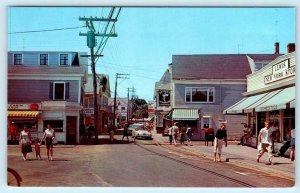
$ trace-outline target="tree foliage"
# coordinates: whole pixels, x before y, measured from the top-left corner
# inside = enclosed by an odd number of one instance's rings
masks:
[[[143,99],[133,99],[132,108],[132,118],[140,119],[147,118],[148,116],[148,106],[147,102]]]

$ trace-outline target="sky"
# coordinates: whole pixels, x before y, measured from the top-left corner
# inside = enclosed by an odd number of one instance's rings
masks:
[[[280,53],[286,53],[286,45],[295,41],[295,8],[244,8],[240,7],[224,8],[180,7],[122,7],[118,20],[115,25],[115,30],[118,36],[109,38],[103,52],[104,56],[98,59],[96,65],[96,72],[109,75],[111,91],[113,95],[116,77],[116,73],[129,74],[128,79],[118,78],[117,97],[127,97],[128,88],[135,88],[135,95],[148,101],[153,99],[155,82],[159,81],[164,72],[172,61],[172,55],[207,54],[236,54],[240,53],[257,54],[274,54],[274,42],[280,42]],[[86,32],[88,28],[82,27],[85,22],[79,21],[78,17],[107,17],[111,7],[47,7],[8,7],[7,18],[8,33],[7,46],[8,51],[79,51],[89,52],[85,37],[79,36],[79,32]],[[68,28],[81,27],[76,29],[33,33],[27,31],[33,31]],[[93,22],[97,32],[103,30],[104,22]],[[29,32],[27,33],[14,33],[16,32]]]
[[[68,5],[75,6],[119,5],[134,6],[192,6],[184,9],[171,7],[158,8],[140,7],[130,8],[126,7],[122,8],[116,27],[118,37],[110,38],[103,52],[104,56],[97,62],[97,73],[109,73],[111,84],[111,90],[114,90],[115,73],[130,73],[130,79],[119,80],[118,97],[127,96],[127,88],[134,86],[139,97],[149,100],[153,98],[154,83],[159,80],[168,65],[172,60],[172,55],[179,54],[266,53],[274,53],[274,42],[280,42],[280,53],[286,53],[286,44],[297,40],[296,45],[300,40],[295,38],[295,13],[300,18],[299,11],[295,12],[299,7],[299,1],[291,0],[270,0],[266,1],[256,0],[247,1],[243,0],[143,0],[61,0],[42,1],[38,0],[0,0],[0,76],[1,80],[0,89],[1,93],[0,98],[0,123],[2,127],[6,125],[7,107],[7,64],[7,51],[14,50],[24,50],[49,51],[53,50],[72,51],[88,51],[85,38],[78,35],[79,31],[86,32],[86,28],[53,32],[19,34],[9,35],[10,32],[38,30],[81,26],[84,24],[77,19],[81,16],[105,16],[109,9],[104,10],[102,7],[94,8],[58,9],[48,9],[34,8],[29,11],[8,7],[13,5],[38,6],[64,6]],[[13,189],[7,189],[5,175],[7,159],[0,159],[0,169],[3,173],[0,177],[0,186],[1,192],[34,192],[33,190],[45,192],[52,192],[56,190],[67,192],[80,192],[87,190],[87,188],[51,188],[47,187],[43,188]],[[235,193],[253,191],[248,189],[234,188],[227,189],[217,189],[221,192]],[[279,193],[283,191],[281,188],[269,189],[256,188],[255,192]],[[7,147],[6,140],[0,140],[0,150],[2,157],[6,158]],[[156,188],[155,192],[183,192],[187,189],[166,188],[162,189]],[[105,192],[131,192],[136,189],[105,188]],[[299,178],[296,178],[296,188],[285,188],[283,192],[290,193],[299,192]],[[200,8],[195,6],[228,6],[234,8],[228,9],[215,9]],[[238,8],[233,6],[262,6],[266,8]],[[99,192],[98,188],[88,188],[90,192]],[[288,6],[296,8],[273,8],[274,6]],[[199,192],[198,188],[191,188],[188,192]],[[153,192],[153,189],[143,188],[143,192]],[[204,188],[206,192],[215,192],[215,189]],[[299,114],[298,107],[295,112]],[[295,125],[299,125],[297,119]],[[296,173],[299,174],[299,166]]]

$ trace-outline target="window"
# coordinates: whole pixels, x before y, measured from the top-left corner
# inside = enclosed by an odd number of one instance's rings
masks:
[[[48,54],[40,54],[40,65],[48,65]]]
[[[185,96],[186,102],[195,102],[208,103],[212,103],[214,102],[215,94],[215,90],[214,88],[200,87],[186,87]]]
[[[69,83],[61,82],[51,82],[50,85],[50,93],[49,98],[53,100],[65,100],[69,98]]]
[[[257,71],[261,69],[262,68],[268,64],[266,63],[257,63],[259,62],[255,63],[255,71]]]
[[[123,111],[126,110],[125,107],[121,107],[122,112]]]
[[[22,63],[22,54],[14,54],[14,65],[21,65]]]
[[[60,65],[68,65],[68,54],[60,54]]]
[[[211,121],[212,121],[210,116],[203,116],[202,121],[202,129],[212,128],[212,126],[211,123],[212,125]]]

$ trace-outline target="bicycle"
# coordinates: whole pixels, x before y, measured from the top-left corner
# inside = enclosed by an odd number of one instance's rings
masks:
[[[8,186],[21,186],[22,179],[18,172],[11,168],[7,168],[7,180]]]

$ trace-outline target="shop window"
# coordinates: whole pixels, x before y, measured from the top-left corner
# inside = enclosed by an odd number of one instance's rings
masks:
[[[283,140],[287,140],[287,135],[289,131],[295,127],[295,110],[294,108],[292,109],[286,109],[284,110],[283,127]]]
[[[69,98],[69,83],[61,82],[51,82],[50,85],[50,91],[49,98],[55,100],[65,100]]]
[[[202,129],[212,128],[211,123],[211,117],[203,117],[202,120]]]
[[[55,131],[56,132],[63,132],[63,121],[61,120],[45,120],[44,123],[44,130],[46,130],[48,123]]]
[[[208,103],[213,103],[215,99],[215,90],[214,88],[200,87],[186,87],[185,90],[185,98],[186,102],[191,102]]]

